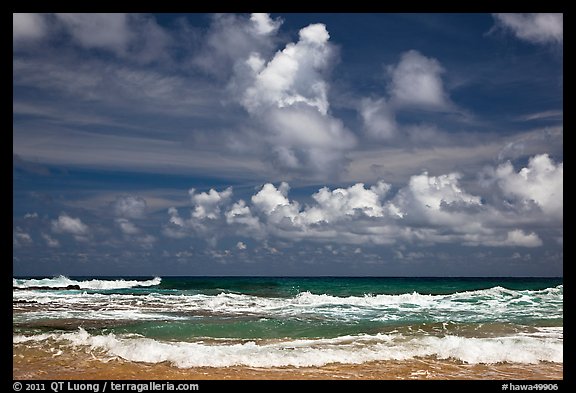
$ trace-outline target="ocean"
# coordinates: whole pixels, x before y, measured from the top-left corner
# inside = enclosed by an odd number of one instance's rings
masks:
[[[13,378],[107,378],[110,371],[117,378],[146,375],[156,379],[204,375],[207,379],[224,375],[251,378],[269,378],[272,372],[280,372],[281,378],[331,377],[392,379],[461,378],[561,379],[563,375],[563,282],[561,278],[425,278],[255,277],[59,277],[48,278],[13,277]]]

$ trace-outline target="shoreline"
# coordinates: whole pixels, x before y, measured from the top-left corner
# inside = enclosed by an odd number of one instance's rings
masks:
[[[167,363],[154,363],[132,362],[117,358],[102,360],[95,358],[91,352],[80,351],[62,354],[57,352],[51,353],[33,348],[17,345],[13,347],[13,380],[51,379],[60,380],[95,380],[99,379],[122,380],[563,380],[563,363],[540,362],[535,364],[513,363],[485,364],[468,364],[448,359],[418,358],[407,360],[381,361],[353,364],[334,363],[318,367],[288,367],[258,368],[243,366],[178,368]]]

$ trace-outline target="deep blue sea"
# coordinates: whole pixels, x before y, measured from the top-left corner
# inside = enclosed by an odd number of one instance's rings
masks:
[[[152,363],[166,362],[178,368],[241,366],[257,367],[320,366],[334,363],[359,364],[372,361],[403,360],[422,358],[452,359],[458,362],[472,364],[563,362],[563,282],[561,278],[364,278],[198,277],[59,277],[49,278],[13,278],[13,345],[34,345],[60,351],[84,349],[103,359],[120,358],[128,361]],[[77,284],[81,289],[56,289]]]

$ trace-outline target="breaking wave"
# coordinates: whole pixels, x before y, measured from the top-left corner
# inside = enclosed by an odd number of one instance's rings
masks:
[[[60,349],[72,351],[84,348],[103,361],[116,357],[130,361],[150,363],[167,362],[179,368],[243,366],[256,367],[281,367],[285,366],[304,367],[321,366],[332,363],[357,364],[371,361],[404,360],[422,357],[434,357],[438,359],[454,359],[470,364],[490,364],[505,362],[534,364],[542,361],[563,363],[563,343],[556,337],[542,336],[537,334],[488,338],[474,338],[449,335],[443,336],[407,336],[400,334],[385,334],[346,336],[327,339],[303,339],[280,341],[230,341],[218,340],[190,342],[159,341],[154,339],[135,336],[119,336],[111,333],[106,335],[93,335],[81,328],[77,332],[41,334],[29,336],[13,335],[13,344],[46,342],[51,348],[55,343],[61,344]],[[561,334],[562,328],[557,328],[556,335]]]
[[[45,287],[64,288],[71,285],[77,285],[82,289],[100,290],[132,288],[137,287],[145,287],[156,286],[161,283],[161,277],[156,277],[150,280],[138,281],[140,280],[125,280],[121,279],[117,280],[107,280],[93,279],[84,281],[82,280],[74,280],[61,275],[53,278],[33,279],[13,279],[13,287],[22,289],[38,287]]]

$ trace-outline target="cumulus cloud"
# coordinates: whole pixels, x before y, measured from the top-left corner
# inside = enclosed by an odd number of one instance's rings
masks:
[[[391,99],[396,105],[420,107],[432,109],[445,109],[451,107],[451,103],[443,85],[442,76],[444,69],[436,59],[427,57],[415,50],[411,50],[402,54],[399,63],[394,66],[389,66],[387,70],[391,78],[391,82],[389,88],[389,92]]]
[[[400,210],[398,214],[403,217],[419,219],[426,218],[431,222],[437,220],[450,221],[456,216],[446,207],[455,206],[459,206],[460,210],[469,207],[477,207],[481,206],[481,198],[467,193],[459,186],[459,180],[462,176],[457,173],[453,173],[437,176],[429,176],[426,171],[420,175],[412,176],[409,181],[408,187],[401,190],[394,201],[394,205],[399,207]]]
[[[328,74],[336,59],[335,51],[329,40],[330,36],[324,24],[317,23],[300,29],[298,42],[291,42],[271,56],[255,47],[244,56],[236,60],[233,77],[229,84],[229,89],[248,113],[254,122],[255,129],[250,138],[249,144],[260,148],[265,158],[271,162],[276,169],[290,173],[333,176],[344,168],[346,162],[345,153],[357,143],[354,134],[347,129],[341,121],[330,114],[328,96],[329,83]]]
[[[265,184],[259,192],[252,197],[252,201],[255,207],[266,214],[270,214],[279,207],[289,206],[290,202],[287,197],[290,188],[287,182],[282,182],[277,189],[273,184],[269,183]]]
[[[380,181],[376,185],[366,189],[363,183],[358,183],[345,189],[340,188],[330,191],[326,186],[311,196],[316,201],[317,205],[309,208],[304,212],[305,222],[310,223],[326,222],[327,223],[338,221],[347,218],[351,218],[358,214],[368,217],[383,217],[385,214],[385,209],[382,203],[387,193],[390,189],[390,185]]]
[[[163,226],[162,233],[166,236],[170,238],[179,239],[183,238],[187,236],[186,225],[185,221],[179,214],[178,210],[174,207],[171,207],[168,209],[169,221],[167,224]]]
[[[246,244],[242,242],[238,242],[236,245],[236,248],[239,250],[246,250],[247,248]]]
[[[410,243],[425,245],[456,243],[467,246],[514,247],[541,247],[544,242],[537,231],[541,230],[556,234],[558,219],[553,217],[561,210],[561,202],[553,197],[554,189],[561,190],[561,164],[555,165],[546,155],[533,157],[526,168],[517,173],[503,165],[495,170],[494,187],[500,187],[504,198],[532,199],[533,203],[544,207],[542,211],[510,210],[505,203],[488,205],[482,196],[467,192],[461,183],[462,175],[456,172],[433,176],[426,172],[412,176],[406,185],[393,192],[393,187],[384,181],[368,186],[362,183],[334,189],[323,187],[311,195],[306,204],[290,198],[290,185],[285,182],[278,184],[266,183],[250,198],[249,203],[242,199],[235,202],[231,200],[232,192],[230,188],[221,191],[213,190],[198,194],[191,189],[190,218],[185,218],[174,208],[169,209],[169,222],[164,229],[164,235],[170,237],[201,236],[214,246],[219,238],[236,236],[249,237],[263,241],[272,238],[294,241],[335,242],[352,245]],[[547,222],[542,220],[541,213],[551,216]],[[539,229],[527,226],[540,222]]]
[[[273,19],[267,14],[252,14],[250,18],[233,14],[217,14],[212,16],[212,22],[209,30],[203,38],[202,45],[192,62],[204,71],[217,77],[228,79],[234,68],[238,66],[240,58],[243,63],[252,52],[267,55],[272,52],[276,41],[274,35],[283,22],[280,18]]]
[[[288,198],[288,193],[290,186],[283,181],[277,189],[272,183],[265,184],[260,191],[251,198],[253,204],[255,208],[260,214],[265,224],[267,231],[282,231],[286,230],[293,231],[294,229],[299,230],[303,227],[300,214],[300,204],[296,201],[290,201]]]
[[[240,225],[245,228],[256,237],[259,237],[259,234],[263,235],[262,227],[259,218],[253,215],[251,209],[247,206],[245,201],[241,199],[237,202],[233,204],[229,210],[225,212],[225,215],[227,224],[236,224]]]
[[[222,205],[228,202],[232,194],[232,188],[230,187],[221,192],[219,192],[211,188],[208,193],[205,192],[196,194],[195,189],[190,189],[189,194],[192,202],[195,206],[192,216],[195,218],[204,219],[206,218],[211,219],[217,219],[220,215]]]
[[[323,115],[307,106],[302,106],[270,110],[263,116],[264,124],[269,133],[266,137],[271,162],[279,170],[313,176],[328,177],[334,176],[344,169],[346,163],[345,152],[356,144],[355,138],[351,132],[347,130],[341,121],[332,117]]]
[[[545,214],[555,218],[562,218],[563,214],[563,163],[555,164],[546,153],[532,157],[529,161],[528,165],[516,173],[511,163],[507,162],[497,167],[494,174],[498,185],[506,197],[514,198],[516,202],[524,206],[532,202],[536,204]]]
[[[414,176],[410,184],[399,191],[395,197],[390,197],[391,186],[383,181],[368,188],[360,182],[347,188],[330,189],[325,186],[312,195],[313,204],[303,206],[298,202],[288,198],[289,185],[283,182],[277,189],[272,183],[265,184],[259,192],[252,197],[252,201],[259,218],[269,234],[284,238],[295,240],[337,241],[341,243],[358,244],[390,244],[400,241],[417,241],[439,242],[454,241],[469,231],[483,235],[486,231],[478,223],[469,223],[475,220],[478,211],[470,212],[469,206],[481,207],[480,198],[469,194],[458,187],[458,174],[430,177],[426,174]],[[455,211],[445,210],[445,205],[453,206],[459,204]]]
[[[114,213],[119,217],[134,219],[143,218],[145,214],[147,207],[147,203],[143,198],[136,196],[122,196],[117,198],[113,205]]]
[[[281,51],[277,52],[273,58],[265,65],[257,53],[252,53],[247,62],[254,73],[254,83],[245,91],[242,103],[251,112],[258,111],[271,107],[286,107],[300,102],[315,108],[322,114],[326,114],[328,110],[327,91],[327,85],[322,76],[322,72],[328,67],[332,51],[331,47],[328,42],[329,35],[324,24],[313,24],[300,30],[300,40],[295,43],[290,43]]]
[[[128,235],[134,235],[140,233],[140,231],[132,222],[127,219],[123,218],[117,218],[119,219],[114,220],[121,230],[123,234]]]
[[[208,192],[197,193],[194,187],[188,191],[192,207],[189,218],[182,217],[179,211],[174,207],[168,208],[169,222],[163,226],[162,232],[165,236],[176,239],[183,238],[187,236],[201,236],[212,245],[214,246],[219,236],[218,230],[216,230],[216,223],[225,222],[225,215],[223,211],[230,203],[230,199],[232,195],[232,187],[229,187],[221,192],[211,188]],[[237,218],[239,222],[250,223],[242,218],[247,213],[240,208],[235,211],[239,217],[234,214],[229,214],[227,218],[232,224]]]
[[[529,233],[525,233],[523,230],[517,229],[506,233],[504,238],[498,239],[490,240],[483,242],[484,245],[500,247],[529,247],[527,248],[539,247],[543,245],[542,241],[537,234],[533,232]]]
[[[279,18],[275,20],[271,19],[269,14],[263,13],[252,13],[250,19],[257,34],[261,35],[265,35],[270,34],[277,31],[281,24],[282,24],[282,20]]]
[[[523,230],[514,230],[507,233],[506,245],[511,246],[534,247],[538,247],[543,244],[542,240],[534,232],[526,234]]]
[[[357,107],[363,126],[364,135],[370,140],[399,144],[409,143],[410,145],[445,144],[454,139],[454,134],[450,135],[440,131],[432,124],[411,124],[397,120],[397,114],[405,111],[418,110],[421,114],[436,112],[454,113],[466,117],[466,111],[460,108],[452,102],[444,86],[442,76],[445,71],[439,61],[433,58],[427,57],[415,50],[410,50],[401,54],[399,63],[385,67],[389,78],[386,88],[387,96],[377,97],[363,97]]]
[[[81,241],[86,239],[90,232],[88,226],[82,222],[80,218],[75,218],[71,217],[66,214],[63,214],[59,216],[57,220],[52,220],[51,225],[52,231],[56,233],[67,234],[73,235],[75,239]]]
[[[533,43],[542,44],[563,44],[563,14],[557,13],[500,13],[493,15],[497,25],[512,32],[519,39]]]
[[[13,13],[13,43],[24,41],[33,41],[44,37],[47,31],[47,27],[44,15],[33,13]]]

